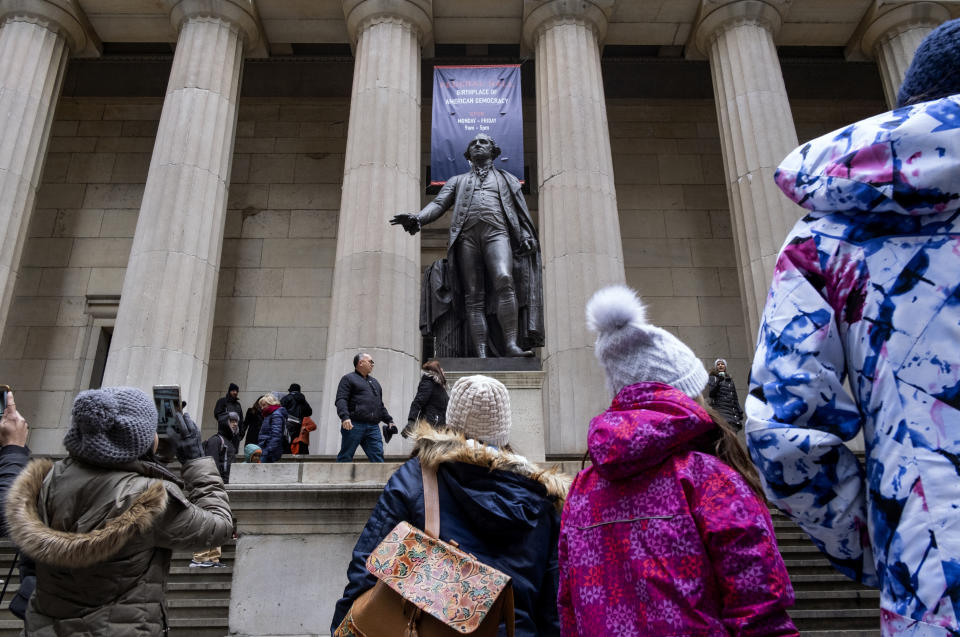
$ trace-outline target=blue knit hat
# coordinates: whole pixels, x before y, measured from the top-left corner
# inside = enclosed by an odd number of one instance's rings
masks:
[[[897,108],[902,107],[915,98],[921,98],[921,101],[928,101],[960,93],[960,19],[955,19],[944,23],[935,29],[921,42],[907,71],[897,97]]]

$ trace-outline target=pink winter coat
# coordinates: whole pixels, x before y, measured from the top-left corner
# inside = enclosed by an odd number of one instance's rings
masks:
[[[737,472],[712,455],[692,450],[705,443],[715,425],[704,410],[678,389],[659,383],[640,383],[623,388],[608,410],[591,421],[587,442],[593,465],[579,473],[571,488],[563,511],[559,548],[559,608],[562,636],[681,636],[716,637],[731,635],[783,636],[799,634],[785,610],[795,601],[791,584],[779,552],[767,507]]]

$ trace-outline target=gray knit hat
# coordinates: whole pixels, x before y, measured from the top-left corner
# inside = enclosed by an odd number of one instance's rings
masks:
[[[492,446],[501,447],[509,443],[511,424],[511,414],[509,394],[505,386],[499,381],[493,378],[481,375],[462,377],[452,387],[446,414],[446,425],[461,432],[468,438],[481,441]]]
[[[157,411],[153,401],[141,389],[130,387],[109,387],[80,392],[73,402],[71,425],[63,440],[63,444],[71,456],[97,465],[117,465],[132,461],[142,456],[152,447],[158,423]]]
[[[708,383],[708,375],[702,363],[689,347],[672,334],[647,322],[645,306],[632,289],[621,284],[598,290],[588,302],[586,310],[588,327],[597,334],[594,353],[606,371],[607,385],[612,395],[616,395],[623,387],[640,382],[659,382],[673,386],[691,397],[698,397]]]

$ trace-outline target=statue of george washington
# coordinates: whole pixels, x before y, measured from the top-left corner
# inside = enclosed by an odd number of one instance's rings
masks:
[[[471,165],[471,171],[453,177],[446,182],[435,199],[417,214],[397,214],[390,222],[414,234],[453,207],[454,211],[449,233],[447,256],[429,267],[424,277],[421,305],[421,333],[438,338],[438,356],[533,356],[531,348],[543,346],[542,284],[541,263],[537,234],[516,177],[492,165],[501,150],[490,136],[482,133],[469,142],[465,155]]]

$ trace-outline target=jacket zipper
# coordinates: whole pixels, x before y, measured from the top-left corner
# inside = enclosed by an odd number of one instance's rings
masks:
[[[619,519],[601,522],[595,524],[583,526],[575,526],[579,530],[586,530],[612,524],[634,522],[646,520],[672,520],[676,515],[659,515],[657,516],[644,516],[631,518]]]

